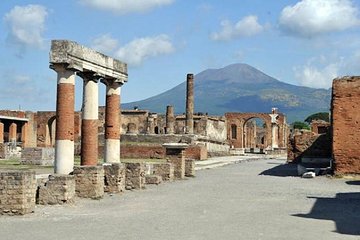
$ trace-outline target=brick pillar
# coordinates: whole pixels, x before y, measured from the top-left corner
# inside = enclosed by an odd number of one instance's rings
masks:
[[[104,158],[107,163],[120,163],[120,95],[121,87],[122,83],[111,81],[106,81],[106,96],[105,119],[105,154]]]
[[[9,127],[9,142],[16,142],[17,138],[17,124],[15,123],[11,123]]]
[[[174,124],[175,120],[174,113],[174,107],[172,106],[167,106],[166,113],[166,133],[169,134],[174,134]]]
[[[346,77],[334,79],[332,86],[331,119],[332,131],[332,147],[334,163],[334,169],[336,174],[360,174],[360,113],[359,115],[360,107],[360,76],[353,76],[351,77]]]
[[[80,74],[84,81],[83,92],[82,120],[81,129],[81,165],[88,165],[93,166],[97,165],[98,161],[98,79],[92,74]]]
[[[24,122],[23,126],[22,124],[21,133],[21,137],[22,147],[24,148],[28,146],[28,131],[27,133],[28,129],[28,122]]]
[[[186,126],[185,133],[188,134],[193,134],[194,130],[193,122],[194,102],[194,78],[193,74],[187,74],[187,83],[186,102]]]
[[[3,143],[4,143],[4,125],[1,121],[0,123],[0,144]]]
[[[51,67],[57,72],[57,95],[56,112],[56,116],[55,161],[55,173],[62,174],[68,174],[73,171],[74,163],[74,99],[75,75],[73,71],[67,69],[62,65],[58,64]]]

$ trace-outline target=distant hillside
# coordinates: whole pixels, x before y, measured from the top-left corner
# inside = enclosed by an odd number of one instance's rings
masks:
[[[226,112],[270,112],[272,107],[277,107],[279,111],[286,114],[290,123],[296,120],[303,120],[309,115],[316,112],[324,111],[328,111],[330,106],[331,90],[309,88],[292,85],[277,80],[246,64],[233,64],[220,69],[209,69],[200,73],[195,76],[195,112],[207,112],[214,115],[222,115]],[[168,105],[173,105],[176,113],[181,113],[185,112],[185,101],[186,83],[184,82],[165,92],[141,101],[126,103],[122,105],[122,109],[130,109],[137,105],[141,109],[148,109],[153,112],[163,113]]]

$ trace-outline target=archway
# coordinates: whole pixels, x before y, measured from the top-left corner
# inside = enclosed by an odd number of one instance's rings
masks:
[[[53,116],[48,120],[46,132],[46,146],[50,146],[53,147],[55,146],[55,142],[56,136],[55,137],[56,123],[56,116]]]
[[[267,147],[267,139],[268,135],[267,130],[267,125],[265,120],[261,118],[257,117],[250,117],[244,121],[243,128],[242,137],[243,135],[243,146],[245,150],[245,152],[254,153],[263,153],[265,148]]]

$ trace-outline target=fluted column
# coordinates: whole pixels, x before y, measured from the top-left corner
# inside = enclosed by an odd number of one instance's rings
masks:
[[[188,134],[193,134],[194,130],[193,118],[194,106],[194,75],[192,74],[187,74],[187,83],[186,102],[186,126],[185,133]]]
[[[98,78],[93,73],[85,74],[80,74],[84,81],[83,90],[82,122],[81,127],[81,165],[88,165],[92,166],[97,165],[98,161],[98,98]]]
[[[111,81],[106,81],[106,96],[105,119],[105,162],[110,163],[116,163],[120,162],[120,95],[121,87],[122,83]]]
[[[59,64],[51,66],[57,73],[57,92],[56,115],[56,127],[55,150],[55,173],[62,174],[68,174],[73,171],[74,163],[74,97],[75,79],[75,75],[74,71],[69,70],[64,67],[64,65]]]
[[[167,106],[166,113],[166,134],[174,134],[174,123],[175,119],[174,114],[174,107],[172,106]]]

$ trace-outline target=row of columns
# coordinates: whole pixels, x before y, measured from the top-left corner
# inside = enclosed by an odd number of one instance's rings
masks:
[[[9,126],[9,132],[8,141],[11,142],[16,142],[17,140],[17,132],[18,124],[14,122],[12,122]],[[27,135],[27,129],[28,123],[26,122],[25,121],[22,125],[21,130],[21,142],[25,147]],[[5,128],[4,123],[0,122],[0,143],[4,143],[4,134]]]
[[[120,90],[122,83],[111,79],[104,79],[92,72],[82,73],[77,74],[83,79],[83,96],[81,142],[81,165],[97,165],[98,161],[98,82],[101,80],[106,86],[105,133],[105,151],[104,158],[105,162],[111,163],[120,162]],[[64,174],[68,174],[73,171],[74,163],[74,119],[75,115],[74,111],[75,85],[75,71],[67,69],[63,64],[56,64],[51,67],[56,71],[58,76],[57,87],[57,103],[56,108],[57,114],[55,156],[55,173]]]

